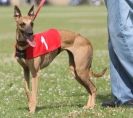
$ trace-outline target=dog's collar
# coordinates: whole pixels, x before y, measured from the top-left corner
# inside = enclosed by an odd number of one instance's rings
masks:
[[[26,49],[22,50],[18,48],[17,47],[16,45],[15,56],[15,57],[20,58],[24,58],[25,60],[26,56],[26,50],[24,50]]]
[[[17,38],[16,40],[16,47],[20,50],[25,50],[28,46],[29,48],[29,44],[25,41],[19,41]]]
[[[26,48],[30,47],[29,46],[28,44],[24,46],[19,45],[17,41],[17,44],[15,46],[15,57],[22,58],[24,58],[25,60],[26,56]]]

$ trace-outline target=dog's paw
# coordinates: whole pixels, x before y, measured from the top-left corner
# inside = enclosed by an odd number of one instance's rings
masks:
[[[28,104],[29,108],[29,112],[33,114],[35,113],[36,108],[36,104],[34,103],[29,102],[29,106]]]
[[[35,112],[36,107],[31,105],[30,103],[29,105],[29,113],[30,113],[34,114]]]
[[[94,105],[86,105],[82,108],[85,109],[92,109],[96,106]]]
[[[35,108],[31,108],[29,111],[29,113],[34,114],[35,112]]]

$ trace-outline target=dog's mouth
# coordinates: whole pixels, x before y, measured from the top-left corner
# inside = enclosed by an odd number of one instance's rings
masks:
[[[26,40],[28,44],[32,47],[35,47],[36,44],[33,38],[31,38],[33,39],[29,38]]]
[[[36,43],[35,44],[33,33],[25,33],[26,42],[32,47],[35,47]]]

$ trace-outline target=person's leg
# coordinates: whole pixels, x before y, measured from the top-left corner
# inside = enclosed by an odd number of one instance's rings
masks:
[[[112,46],[112,44],[110,40],[109,43],[109,47],[110,63],[110,71],[111,83],[113,84],[111,84],[113,95],[122,103],[123,103],[129,100],[133,99],[133,85],[132,78],[133,80],[132,76],[131,78],[128,72],[128,68],[127,70],[120,61],[122,60],[120,59],[118,59],[117,55],[116,55]]]
[[[133,100],[133,32],[133,28],[132,18],[133,18],[131,13],[129,10],[130,8],[126,1],[127,0],[107,0],[106,2],[108,13],[108,18],[109,36],[109,45],[110,63],[110,75],[111,79],[112,91],[113,95],[116,97],[119,102],[117,103],[122,103],[122,104],[130,100]]]

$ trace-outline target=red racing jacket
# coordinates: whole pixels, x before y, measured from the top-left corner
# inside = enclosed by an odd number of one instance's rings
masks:
[[[56,50],[56,49],[61,47],[61,40],[60,35],[58,31],[59,30],[53,29],[48,29],[50,30],[40,33],[38,33],[34,35],[35,47],[29,46],[26,50],[26,59],[30,59],[35,58],[39,56],[44,55],[52,51]]]

